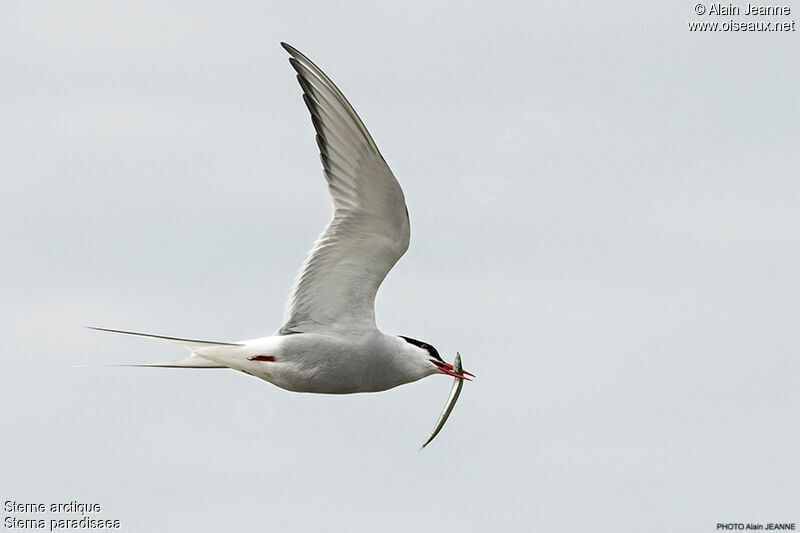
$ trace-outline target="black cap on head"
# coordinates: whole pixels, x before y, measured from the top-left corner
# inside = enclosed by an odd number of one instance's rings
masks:
[[[425,350],[429,353],[431,357],[435,358],[436,360],[443,361],[435,347],[425,342],[419,340],[404,336],[399,336],[407,342]]]

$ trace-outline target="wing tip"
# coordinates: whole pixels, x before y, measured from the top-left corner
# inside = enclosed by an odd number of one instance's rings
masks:
[[[298,50],[287,42],[281,41],[280,44],[282,48],[294,58],[305,58],[305,56]]]

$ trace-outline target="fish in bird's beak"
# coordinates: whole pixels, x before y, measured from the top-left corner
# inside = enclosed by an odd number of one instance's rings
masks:
[[[472,373],[464,371],[460,369],[456,372],[454,365],[449,363],[431,358],[430,361],[437,366],[440,372],[454,377],[460,379],[465,379],[468,381],[473,381],[468,377],[476,377]],[[460,354],[457,354],[457,358],[460,362]]]
[[[441,372],[455,377],[448,399],[442,412],[431,435],[420,448],[421,450],[425,447],[435,438],[442,428],[449,417],[460,394],[465,379],[471,381],[467,376],[475,377],[473,374],[463,371],[460,354],[458,352],[453,365],[446,363],[434,361]]]

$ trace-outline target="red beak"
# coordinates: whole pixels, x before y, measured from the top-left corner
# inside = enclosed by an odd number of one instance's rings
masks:
[[[434,359],[428,359],[437,366],[440,372],[463,380],[472,381],[468,376],[475,377],[472,373],[463,370],[463,375],[457,374],[454,370],[454,368],[452,364],[441,361]]]

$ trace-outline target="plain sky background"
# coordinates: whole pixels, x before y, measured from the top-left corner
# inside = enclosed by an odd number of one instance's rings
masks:
[[[694,15],[694,2],[296,2],[2,2],[0,9],[0,244],[2,248],[0,498],[28,502],[95,502],[134,532],[299,531],[410,531],[713,532],[719,522],[800,522],[800,208],[800,67],[800,33],[690,33],[687,22],[718,20]],[[427,340],[451,361],[457,349],[478,379],[467,385],[449,423],[430,447],[418,453],[447,396],[451,379],[437,376],[383,393],[337,397],[294,394],[235,371],[74,367],[89,364],[164,361],[185,356],[178,346],[84,330],[89,325],[226,341],[269,335],[278,327],[294,273],[331,214],[312,129],[281,40],[297,46],[328,73],[358,110],[405,191],[412,224],[412,245],[377,295],[377,319],[382,330]]]

